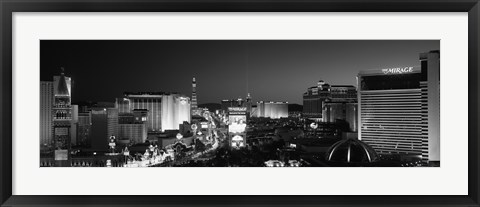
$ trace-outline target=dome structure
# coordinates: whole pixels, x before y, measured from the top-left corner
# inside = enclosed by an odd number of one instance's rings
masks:
[[[356,164],[366,164],[374,162],[378,159],[378,155],[373,148],[361,141],[356,139],[344,139],[346,140],[341,140],[332,145],[328,150],[326,154],[326,161],[333,163]]]

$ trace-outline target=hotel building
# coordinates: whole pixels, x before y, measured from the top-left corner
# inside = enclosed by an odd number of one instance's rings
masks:
[[[358,128],[357,113],[358,107],[357,103],[348,102],[332,101],[328,101],[324,103],[322,114],[323,120],[323,122],[335,123],[339,120],[344,120],[348,125],[348,131],[353,132],[357,132]]]
[[[78,113],[77,134],[77,144],[80,145],[84,146],[88,146],[91,144],[90,133],[92,122],[91,117],[92,119],[91,113],[90,111],[86,112],[87,111],[82,111]]]
[[[347,85],[330,85],[326,83],[321,79],[317,84],[317,86],[309,87],[303,95],[303,115],[308,118],[314,119],[318,121],[328,121],[324,118],[325,102],[342,103],[352,103],[356,102],[357,96],[357,92],[355,86]]]
[[[197,93],[196,86],[197,86],[195,77],[193,77],[192,82],[192,87],[191,104],[191,114],[193,115],[200,116],[202,111],[202,110],[198,108],[197,99]]]
[[[191,107],[190,98],[188,97],[177,94],[171,94],[169,95],[164,95],[162,100],[161,119],[161,127],[162,131],[169,130],[178,130],[180,126],[184,122],[191,122]]]
[[[53,111],[53,126],[54,152],[55,166],[59,167],[63,167],[68,166],[68,161],[70,157],[69,153],[71,145],[71,128],[72,118],[71,95],[71,78],[64,75],[63,68],[60,76],[54,76],[53,87],[54,85],[54,101],[52,109]]]
[[[420,66],[378,69],[361,71],[358,75],[359,90],[358,95],[359,113],[359,139],[373,147],[378,154],[397,154],[406,159],[416,158],[422,160],[424,164],[439,165],[440,157],[440,133],[439,124],[440,100],[439,55],[439,51],[433,51],[420,54]]]
[[[90,113],[91,118],[90,137],[91,145],[92,149],[102,150],[103,149],[108,149],[108,144],[111,136],[118,137],[119,122],[118,109],[113,108],[92,107]]]
[[[133,110],[133,113],[124,113],[119,116],[119,130],[118,134],[119,134],[118,140],[126,144],[129,143],[135,144],[136,143],[144,143],[147,139],[148,133],[145,122],[146,123],[148,111],[146,110]]]
[[[118,110],[119,114],[130,113],[134,110],[147,110],[147,115],[146,126],[148,131],[153,132],[158,132],[173,129],[179,129],[179,124],[182,124],[184,121],[191,122],[191,107],[190,98],[179,94],[173,93],[155,92],[157,93],[147,92],[141,92],[139,93],[125,93],[125,98],[116,100],[116,107]]]
[[[48,146],[52,144],[53,138],[52,140],[53,132],[53,111],[54,91],[53,82],[49,81],[41,81],[40,84],[40,144],[43,146]]]
[[[120,99],[121,103],[117,102],[119,113],[130,113],[135,109],[148,109],[148,115],[146,124],[148,131],[162,131],[161,121],[162,103],[162,98],[164,94],[160,92],[158,93],[125,93],[125,99],[121,100]],[[125,107],[126,104],[129,107]]]
[[[246,107],[247,109],[247,116],[253,116],[252,109],[253,105],[252,98],[250,94],[251,93],[247,93],[246,99],[239,98],[235,99],[226,99],[221,101],[221,109],[224,113],[228,113],[228,108],[231,107]]]
[[[256,109],[254,114],[251,114],[255,117],[262,117],[274,119],[287,118],[288,116],[288,103],[286,102],[271,102],[259,101],[261,102],[257,102],[257,104]]]

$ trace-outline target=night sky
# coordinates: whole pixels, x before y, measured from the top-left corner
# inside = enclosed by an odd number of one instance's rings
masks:
[[[153,40],[42,40],[40,65],[42,81],[50,81],[60,73],[60,67],[64,67],[66,75],[71,77],[74,82],[72,95],[73,102],[86,101],[114,101],[116,97],[123,97],[123,92],[160,92],[178,92],[191,96],[191,79],[195,76],[197,80],[197,95],[199,103],[220,103],[221,99],[244,98],[249,91],[254,101],[285,101],[302,104],[302,95],[310,86],[314,86],[319,79],[333,85],[356,85],[355,77],[360,70],[419,65],[419,53],[440,49],[440,40],[421,40],[417,41],[397,40],[372,41],[358,40],[331,41],[327,40]]]

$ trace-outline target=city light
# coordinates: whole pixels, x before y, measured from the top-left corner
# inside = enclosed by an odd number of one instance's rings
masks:
[[[282,40],[259,45],[262,41],[247,41],[257,49],[263,48],[269,55],[242,49],[227,50],[237,44],[224,44],[220,41],[196,41],[195,57],[188,51],[193,48],[187,40],[182,47],[173,47],[152,40],[152,44],[162,44],[150,52],[154,58],[145,62],[145,57],[139,60],[136,53],[125,59],[102,41],[97,42],[104,47],[94,47],[110,58],[96,59],[101,66],[112,64],[111,68],[123,68],[118,71],[99,71],[79,64],[90,59],[81,59],[69,53],[65,60],[56,60],[58,51],[65,51],[66,47],[54,42],[50,52],[43,54],[57,64],[63,62],[73,69],[42,67],[40,116],[40,167],[123,167],[127,168],[146,167],[423,167],[440,165],[440,77],[440,52],[438,48],[410,50],[400,57],[390,57],[386,54],[358,54],[345,61],[318,61],[318,55],[312,58],[312,48],[322,52],[320,58],[339,60],[327,49],[336,47],[315,47],[323,41],[312,41],[309,48],[296,49],[297,40],[285,45]],[[240,57],[253,56],[247,60],[226,54],[235,54],[241,51]],[[153,67],[143,62],[154,63],[156,70],[145,70]],[[292,52],[286,53],[278,48],[291,48]],[[350,42],[342,42],[342,48],[349,47]],[[369,47],[379,47],[376,42],[370,42]],[[182,55],[165,51],[176,51],[180,48]],[[174,46],[179,42],[166,41]],[[284,45],[274,48],[270,44]],[[90,73],[80,75],[84,69]],[[120,58],[126,64],[118,64]],[[371,70],[372,65],[381,65]],[[133,45],[140,43],[132,40]],[[249,73],[237,73],[244,70]],[[108,77],[102,81],[99,77]]]

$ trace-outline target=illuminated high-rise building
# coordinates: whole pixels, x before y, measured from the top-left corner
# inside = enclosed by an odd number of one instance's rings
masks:
[[[90,137],[89,135],[91,148],[97,150],[104,150],[108,149],[108,139],[109,141],[108,126],[107,109],[105,108],[92,108],[90,112],[91,114],[91,120]]]
[[[326,83],[321,79],[317,84],[318,85],[308,88],[307,91],[303,95],[303,115],[308,118],[315,119],[319,121],[326,121],[323,116],[324,116],[325,102],[340,102],[347,103],[356,102],[357,96],[356,87],[349,85],[330,85]]]
[[[267,101],[269,102],[261,101],[257,102],[256,113],[257,114],[253,114],[253,116],[258,117],[262,117],[274,119],[285,118],[289,117],[288,116],[288,102],[275,102]]]
[[[348,131],[352,132],[356,132],[358,124],[357,113],[358,108],[357,101],[357,91],[355,87],[350,85],[332,85],[330,89],[330,93],[328,97],[323,101],[322,108],[322,121],[332,123],[345,121],[348,125]]]
[[[78,124],[79,118],[79,106],[77,105],[71,105],[72,116],[71,125],[71,140],[70,142],[72,146],[77,145]]]
[[[192,82],[192,88],[191,105],[192,115],[200,115],[200,110],[198,110],[197,96],[196,91],[196,81],[195,77],[193,77]]]
[[[148,110],[137,109],[130,113],[124,113],[119,116],[119,128],[118,133],[119,135],[118,140],[121,142],[133,144],[140,143],[144,143],[147,139],[148,132],[146,126],[146,122],[148,114]]]
[[[166,130],[179,129],[179,125],[186,121],[187,122],[191,122],[191,105],[190,98],[176,93],[168,93],[160,92],[152,93],[143,92],[139,93],[125,93],[125,99],[117,99],[116,106],[120,114],[131,113],[135,110],[146,110],[147,116],[145,125],[149,131],[153,132],[157,131],[157,132]]]
[[[356,102],[350,102],[332,101],[324,102],[322,116],[324,122],[334,123],[338,121],[345,121],[348,125],[348,131],[353,132],[357,132],[358,120],[358,106]]]
[[[123,98],[116,98],[115,104],[115,108],[117,108],[119,113],[120,114],[127,113],[131,113],[133,109],[132,110],[132,105],[131,100],[125,97]]]
[[[231,107],[245,107],[245,101],[243,99],[239,98],[237,99],[232,99],[230,100],[226,99],[221,101],[221,108],[224,112],[228,112],[228,108]]]
[[[40,142],[41,146],[46,147],[50,146],[52,144],[53,128],[53,110],[52,108],[54,104],[54,91],[53,82],[49,81],[41,81],[40,84]]]
[[[178,130],[180,125],[184,122],[191,122],[191,106],[190,101],[188,97],[177,94],[170,94],[168,95],[164,95],[162,101],[162,107],[161,114],[162,112],[161,121],[162,125],[161,126],[162,130]]]
[[[162,98],[165,93],[161,92],[154,93],[152,92],[142,92],[138,93],[125,93],[125,99],[121,99],[119,105],[121,105],[122,107],[119,106],[119,113],[131,113],[131,110],[138,109],[144,109],[148,110],[147,120],[146,124],[148,131],[162,131],[162,125],[161,121],[162,119],[161,115],[162,111]],[[124,110],[127,108],[128,110]],[[124,106],[127,105],[127,107]]]
[[[68,166],[71,137],[72,108],[71,107],[71,77],[66,77],[62,68],[61,76],[54,76],[53,87],[54,85],[54,100],[53,107],[54,147],[54,152],[55,166]]]
[[[312,118],[320,119],[322,118],[322,114],[323,102],[329,97],[330,93],[330,85],[326,83],[322,80],[320,80],[317,84],[317,86],[315,86],[308,88],[306,92],[303,95],[303,114],[305,117]]]
[[[250,116],[251,116],[252,110],[252,96],[251,98],[250,93],[247,93],[246,101],[245,105],[247,109],[247,115]]]
[[[77,133],[77,144],[79,145],[86,146],[90,146],[91,144],[90,133],[92,122],[91,117],[92,119],[91,112],[89,111],[82,111],[78,113]]]
[[[246,107],[247,116],[251,116],[253,106],[252,99],[250,95],[250,93],[248,93],[246,99],[240,98],[240,97],[236,99],[226,99],[221,101],[221,110],[226,113],[228,112],[228,108],[231,107]]]
[[[380,154],[397,154],[406,159],[422,159],[423,163],[436,166],[440,162],[439,125],[440,102],[439,79],[440,68],[439,51],[433,51],[420,54],[421,66],[414,66],[360,71],[358,78],[359,91],[358,96],[359,112],[359,139],[370,145]]]
[[[110,108],[97,106],[91,108],[91,124],[90,133],[91,147],[94,149],[101,150],[108,149],[108,144],[111,136],[115,136],[118,140],[119,123],[118,108]]]

